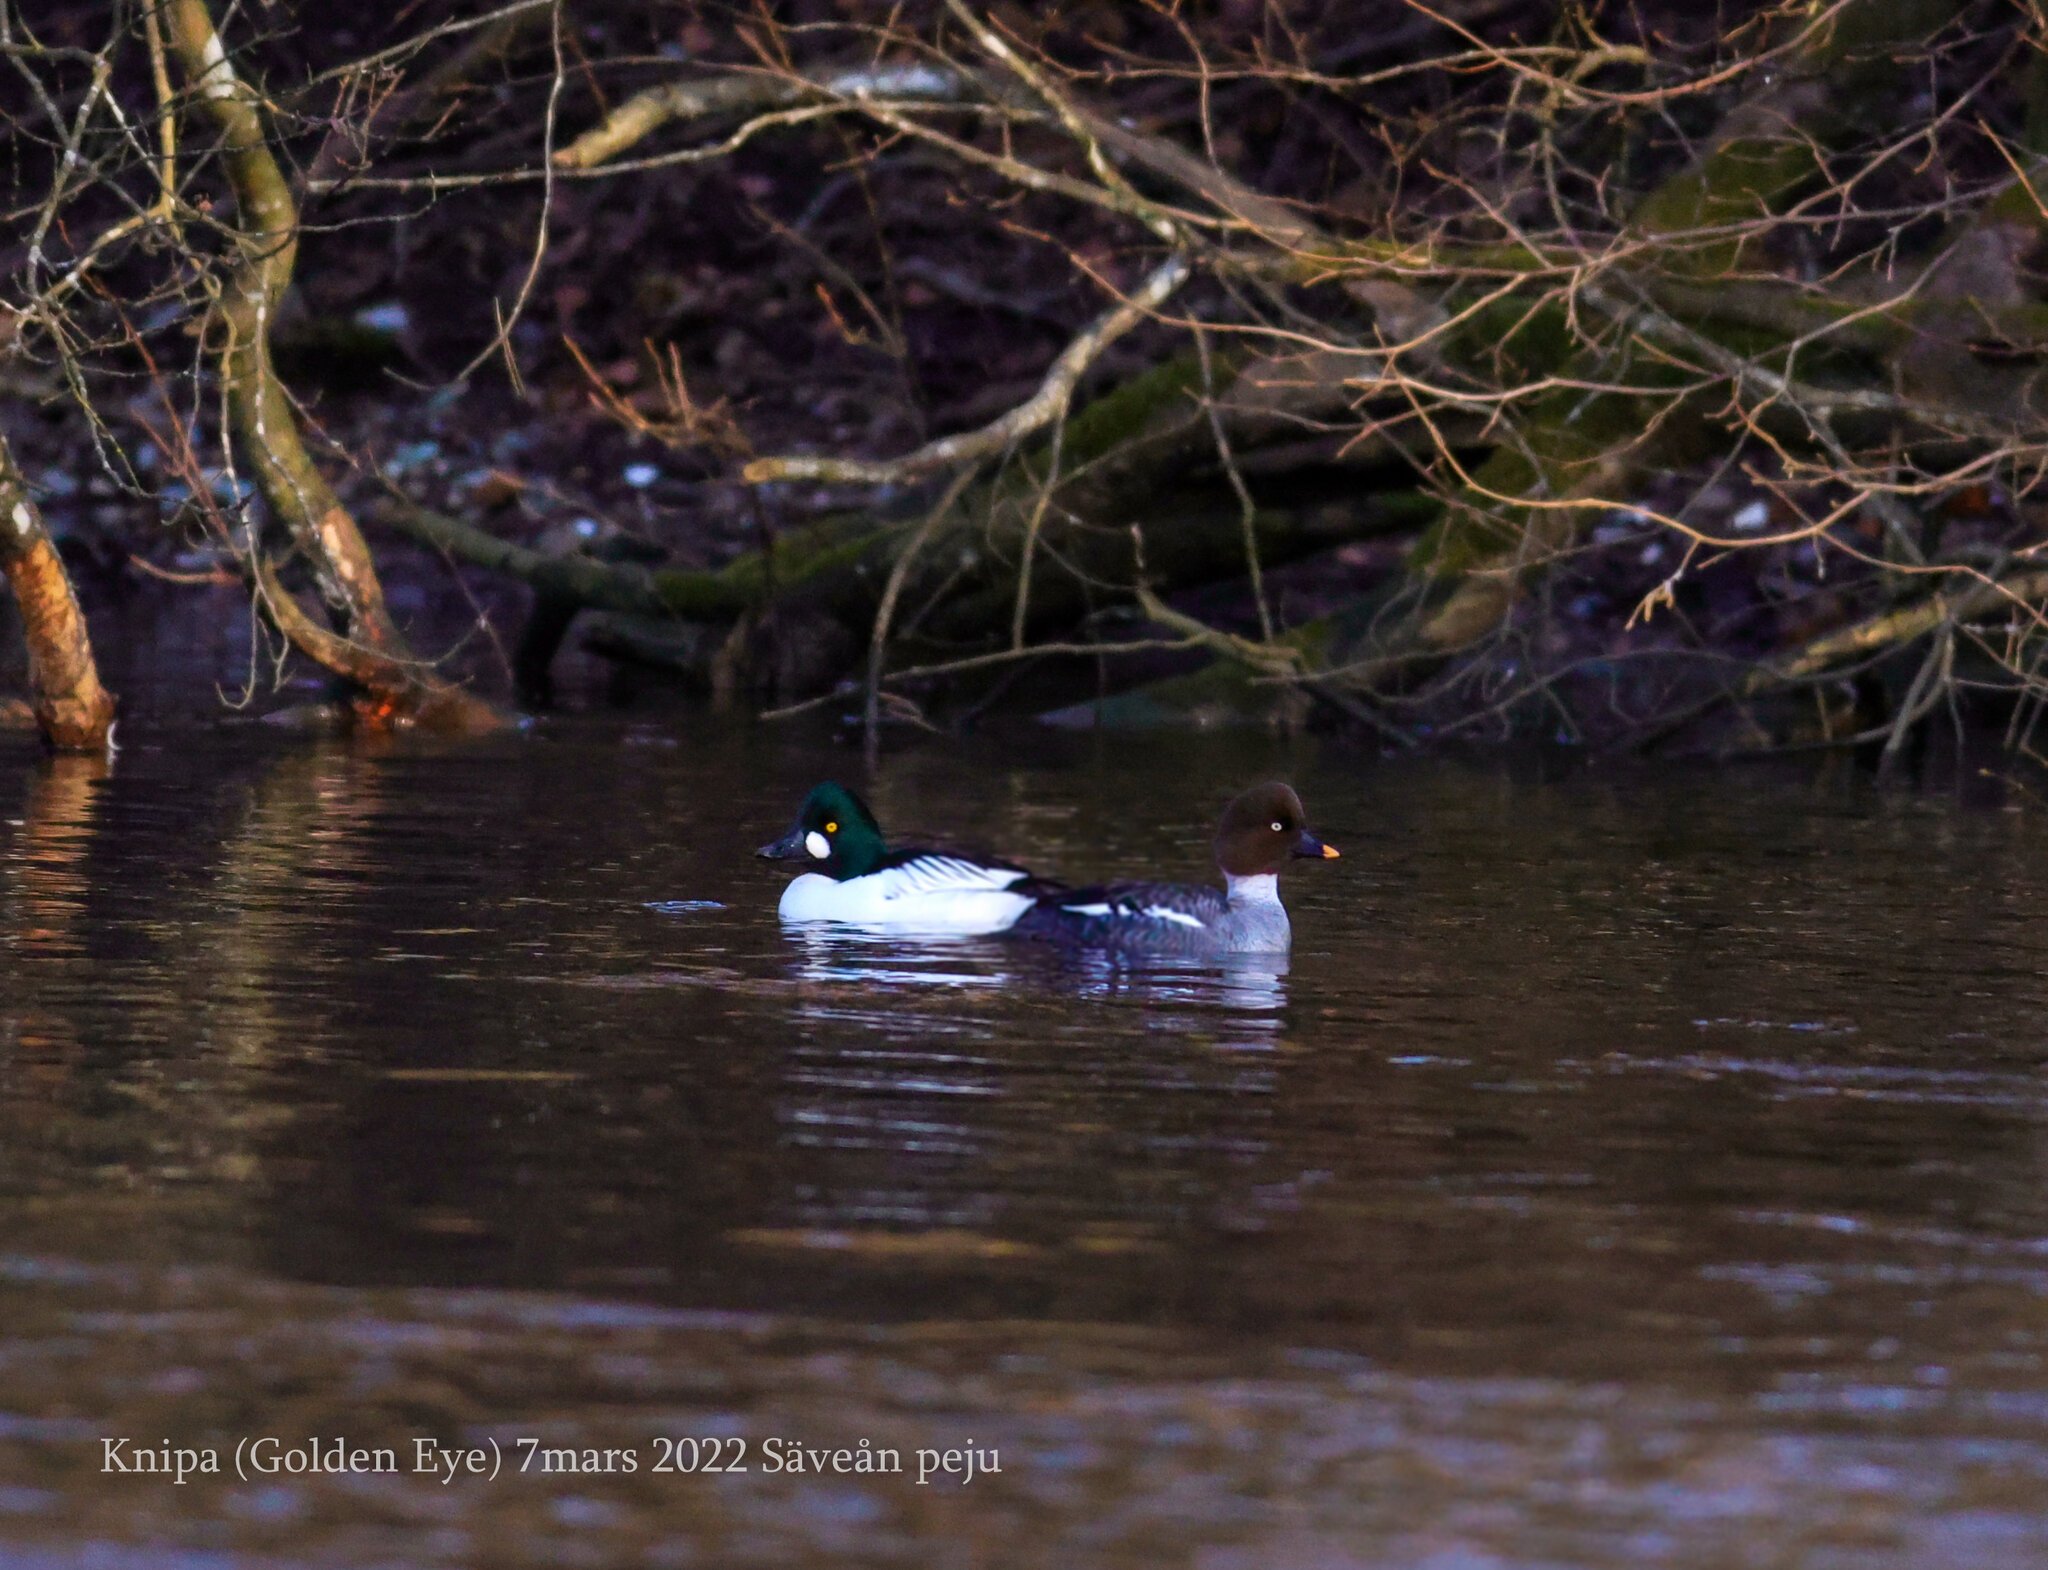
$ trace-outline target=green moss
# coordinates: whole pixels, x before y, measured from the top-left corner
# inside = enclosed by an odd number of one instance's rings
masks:
[[[1868,68],[1892,76],[1898,67],[1892,53],[1898,46],[1921,41],[1955,19],[1960,8],[1951,0],[1857,0],[1838,15],[1828,36],[1812,51],[1820,63],[1862,65],[1858,57],[1873,57]]]
[[[1501,498],[1553,500],[1572,496],[1589,476],[1627,454],[1665,409],[1661,399],[1635,394],[1594,394],[1567,388],[1541,396],[1522,420],[1520,443],[1498,445],[1473,474],[1473,482],[1453,499],[1441,520],[1421,537],[1409,558],[1413,569],[1433,577],[1459,576],[1516,551],[1533,532],[1540,547],[1557,548],[1575,527],[1572,512],[1522,506]],[[1681,374],[1670,366],[1651,371],[1631,368],[1641,384],[1678,383]]]
[[[1220,660],[1186,675],[1161,679],[1126,692],[1067,707],[1042,716],[1046,722],[1064,727],[1115,730],[1200,729],[1282,724],[1300,707],[1302,694],[1289,684],[1257,681],[1243,666]]]
[[[1069,418],[1061,445],[1067,466],[1091,462],[1145,431],[1163,410],[1186,407],[1188,399],[1203,386],[1200,357],[1191,351],[1174,357],[1116,387],[1087,404]],[[1226,383],[1238,364],[1234,357],[1211,355],[1213,371],[1218,381]]]
[[[1694,243],[1680,243],[1685,236],[1736,227],[1765,218],[1799,187],[1821,172],[1811,144],[1788,133],[1779,137],[1736,137],[1650,192],[1634,211],[1631,227],[1640,234],[1671,238],[1673,243],[1659,247],[1655,257],[1660,270],[1709,279],[1735,269],[1745,237],[1741,233],[1707,234]]]

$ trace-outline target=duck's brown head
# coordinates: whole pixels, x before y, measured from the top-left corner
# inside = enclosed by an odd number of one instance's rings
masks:
[[[1253,787],[1232,801],[1223,814],[1215,842],[1216,860],[1228,876],[1242,878],[1278,873],[1290,858],[1337,859],[1340,853],[1308,832],[1304,810],[1294,791],[1284,783],[1272,782]]]

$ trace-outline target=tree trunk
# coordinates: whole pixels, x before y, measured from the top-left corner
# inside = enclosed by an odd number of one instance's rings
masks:
[[[52,747],[61,751],[102,752],[109,746],[116,701],[99,680],[89,633],[67,571],[48,534],[6,442],[0,438],[0,565],[20,609],[29,657],[31,707],[42,734]]]
[[[256,93],[239,77],[226,53],[204,0],[170,0],[162,13],[186,73],[225,141],[226,165],[238,206],[240,262],[221,294],[215,330],[221,334],[220,371],[236,438],[268,506],[311,567],[319,592],[346,628],[346,637],[303,635],[318,623],[284,609],[281,591],[259,561],[247,563],[252,581],[268,579],[262,602],[281,632],[303,653],[365,689],[371,700],[357,710],[370,723],[432,722],[474,730],[496,722],[490,706],[439,679],[412,653],[389,615],[375,565],[359,529],[305,449],[292,403],[272,364],[270,334],[294,272],[299,220],[289,186],[267,140]]]

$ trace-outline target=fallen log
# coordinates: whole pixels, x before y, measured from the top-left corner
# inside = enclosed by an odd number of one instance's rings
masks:
[[[770,547],[711,570],[658,569],[534,551],[391,493],[370,516],[457,560],[519,578],[545,597],[624,618],[603,636],[606,648],[660,646],[644,622],[748,623],[739,642],[741,684],[786,702],[828,687],[866,636],[907,545],[921,540],[897,587],[896,636],[922,653],[980,647],[1015,631],[1023,563],[1032,559],[1023,625],[1028,633],[1065,624],[1136,592],[1141,579],[1129,525],[1144,520],[1145,579],[1162,593],[1236,575],[1246,567],[1247,525],[1234,501],[1222,504],[1214,424],[1199,398],[1200,362],[1188,354],[1114,389],[1069,417],[1056,439],[1062,470],[1052,473],[1052,441],[1018,455],[1005,471],[967,488],[932,522],[849,513],[780,534]],[[1234,451],[1254,454],[1262,443],[1290,440],[1351,408],[1358,378],[1371,375],[1377,360],[1365,353],[1322,352],[1242,363],[1214,403]],[[1347,541],[1419,526],[1431,509],[1406,489],[1411,477],[1391,446],[1364,444],[1348,455],[1362,494],[1349,503],[1253,510],[1249,538],[1263,563],[1277,565]],[[1392,476],[1387,494],[1373,492],[1372,460]],[[682,641],[692,655],[707,645],[693,636]]]

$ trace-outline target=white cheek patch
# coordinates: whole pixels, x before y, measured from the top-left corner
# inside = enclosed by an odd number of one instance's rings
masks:
[[[804,841],[806,850],[815,859],[827,859],[831,854],[831,847],[825,835],[815,830],[807,833]]]

